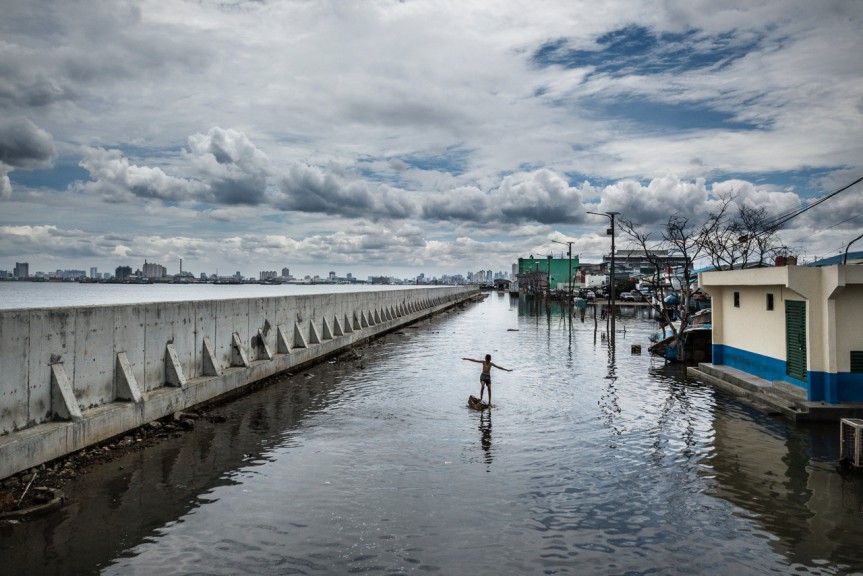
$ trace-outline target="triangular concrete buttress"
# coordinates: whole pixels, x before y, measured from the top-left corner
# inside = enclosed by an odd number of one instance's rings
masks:
[[[288,337],[286,333],[286,329],[280,324],[277,328],[276,343],[277,341],[277,354],[290,354],[290,347]]]
[[[302,332],[300,328],[299,322],[296,322],[294,328],[294,348],[307,348],[308,344],[306,338]]]
[[[51,365],[51,411],[58,417],[62,419],[76,421],[82,420],[82,415],[80,407],[77,402],[73,389],[64,369],[63,364],[58,363]]]
[[[179,358],[173,343],[168,343],[166,347],[165,364],[165,380],[167,385],[183,388],[185,388],[187,383]]]
[[[249,367],[249,362],[248,357],[237,332],[234,332],[232,336],[232,354],[231,367]]]
[[[221,367],[217,359],[213,348],[208,336],[204,336],[202,347],[203,374],[206,376],[220,376],[222,372]]]
[[[117,399],[130,401],[137,403],[142,402],[142,395],[136,379],[132,370],[131,364],[128,359],[126,352],[118,352],[116,356],[115,369],[115,387]]]

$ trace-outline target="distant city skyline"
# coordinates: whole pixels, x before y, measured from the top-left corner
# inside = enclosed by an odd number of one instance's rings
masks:
[[[80,3],[9,0],[3,3],[0,99],[0,262],[28,261],[35,270],[158,262],[174,271],[181,257],[191,271],[247,274],[289,266],[301,275],[349,270],[357,276],[434,276],[480,269],[507,270],[520,256],[561,253],[558,242],[570,242],[583,261],[597,261],[609,250],[605,219],[593,213],[615,212],[657,237],[672,213],[698,221],[728,195],[773,217],[788,213],[863,176],[863,63],[860,58],[863,3],[796,0],[730,1],[548,0],[534,6],[512,0],[490,3],[323,0],[312,2],[165,2],[158,0]],[[779,241],[805,260],[836,255],[863,229],[863,184],[787,222]]]
[[[96,278],[95,274],[100,278],[115,277],[117,269],[124,266],[129,267],[130,273],[141,272],[144,277],[159,277],[154,274],[148,274],[147,265],[154,268],[164,268],[164,277],[173,277],[181,274],[187,274],[196,279],[201,278],[203,274],[208,278],[216,277],[223,278],[230,278],[239,274],[245,279],[261,279],[261,275],[270,272],[272,278],[283,277],[283,273],[276,275],[274,271],[260,270],[253,273],[246,273],[240,270],[221,272],[192,271],[184,267],[181,271],[178,263],[176,272],[171,270],[157,262],[150,262],[145,265],[136,267],[128,264],[122,264],[109,269],[102,269],[92,266],[85,268],[72,266],[48,270],[34,270],[28,262],[16,262],[14,267],[7,269],[0,265],[0,273],[5,272],[10,277],[16,277],[20,268],[26,277],[36,277],[42,275],[49,277],[56,276],[59,271],[62,277],[77,277]],[[306,278],[333,279],[355,279],[359,281],[365,281],[369,278],[376,277],[389,277],[404,280],[414,280],[421,277],[430,280],[445,277],[453,277],[460,276],[466,278],[476,274],[489,272],[493,278],[502,275],[509,277],[511,272],[506,270],[488,271],[483,269],[473,271],[455,272],[438,276],[420,273],[412,277],[405,277],[388,274],[371,274],[367,276],[361,276],[349,271],[341,274],[336,271],[330,270],[324,273],[318,272],[304,274],[297,276],[292,273],[288,275],[295,280],[302,280]],[[290,268],[283,267],[280,272],[290,271]]]

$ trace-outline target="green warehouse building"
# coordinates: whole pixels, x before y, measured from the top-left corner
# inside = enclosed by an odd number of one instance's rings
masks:
[[[532,254],[529,258],[518,258],[518,278],[520,292],[528,293],[542,291],[547,289],[564,291],[569,289],[571,284],[575,291],[579,286],[578,278],[579,262],[577,255],[571,258],[556,258],[549,256],[542,258],[535,258]]]

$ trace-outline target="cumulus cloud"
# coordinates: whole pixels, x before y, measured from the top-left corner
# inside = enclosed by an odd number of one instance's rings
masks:
[[[495,197],[495,203],[500,206],[500,211],[507,220],[526,221],[533,221],[541,223],[564,222],[572,222],[581,212],[582,197],[579,190],[570,186],[564,178],[550,170],[543,169],[531,173],[505,177]]]
[[[189,149],[180,155],[180,169],[195,177],[181,177],[169,175],[160,167],[142,166],[131,163],[120,150],[86,147],[82,148],[80,165],[90,173],[91,181],[75,184],[75,189],[100,195],[110,201],[129,201],[135,198],[177,202],[200,202],[226,206],[262,204],[266,199],[267,178],[269,171],[267,157],[242,133],[235,130],[213,127],[205,134],[195,134],[188,138]]]
[[[425,219],[439,220],[472,221],[480,222],[487,221],[493,217],[492,202],[490,195],[475,187],[461,186],[454,189],[433,195],[423,202],[422,214]]]
[[[278,192],[274,199],[274,206],[282,210],[290,210],[302,212],[313,212],[352,217],[381,218],[406,218],[415,214],[417,208],[414,200],[404,191],[382,184],[375,187],[361,180],[348,180],[317,167],[296,163],[279,179]]]
[[[6,254],[11,253],[25,256],[40,256],[47,254],[58,261],[84,258],[97,257],[101,255],[93,241],[92,235],[79,229],[66,229],[53,225],[42,225],[40,226],[0,226],[0,253]]]
[[[801,198],[793,191],[760,188],[749,182],[737,179],[732,179],[715,183],[710,190],[715,197],[732,198],[738,203],[747,207],[757,209],[764,209],[766,214],[776,216],[796,210],[801,207]]]
[[[709,211],[708,200],[709,195],[704,179],[689,181],[670,176],[651,180],[646,185],[633,180],[625,180],[605,187],[602,192],[602,199],[595,211],[602,212],[617,211],[636,225],[664,224],[672,213],[686,217],[695,218]]]
[[[535,222],[540,224],[559,223],[576,223],[582,219],[582,192],[577,188],[571,186],[562,176],[548,169],[541,169],[530,172],[522,172],[504,177],[498,186],[487,193],[473,187],[459,187],[426,199],[423,205],[423,216],[430,219],[473,221],[486,224]]]
[[[192,177],[171,176],[160,168],[133,164],[121,151],[89,147],[83,148],[80,165],[90,173],[91,181],[74,185],[77,190],[98,194],[109,201],[128,201],[135,198],[179,202],[200,202],[222,207],[269,205],[278,210],[376,219],[409,218],[417,212],[416,203],[406,191],[384,184],[372,184],[350,175],[349,171],[329,170],[300,163],[291,163],[286,170],[276,170],[265,153],[255,146],[245,134],[236,130],[213,127],[205,134],[198,133],[188,137],[188,149],[181,154],[174,166]],[[214,208],[213,214],[224,212],[222,208]]]
[[[131,164],[119,150],[107,150],[100,148],[85,147],[82,151],[82,159],[79,165],[89,171],[92,181],[84,183],[76,183],[74,187],[78,190],[100,195],[109,201],[128,201],[134,198],[154,199],[180,202],[194,200],[209,191],[207,185],[197,181],[169,176],[162,169]]]
[[[12,189],[10,180],[8,174],[11,170],[11,168],[7,167],[0,162],[0,199],[9,199],[11,196]]]
[[[256,205],[265,201],[269,161],[266,155],[253,144],[244,133],[231,129],[213,127],[205,134],[196,134],[188,138],[192,168],[209,184],[210,200],[215,203],[232,205],[241,204]]]

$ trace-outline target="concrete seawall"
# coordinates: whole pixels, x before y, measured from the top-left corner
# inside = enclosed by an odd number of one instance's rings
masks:
[[[431,288],[262,298],[0,311],[0,479],[237,390],[263,378],[319,359],[452,306],[477,294],[477,289],[464,287]]]

